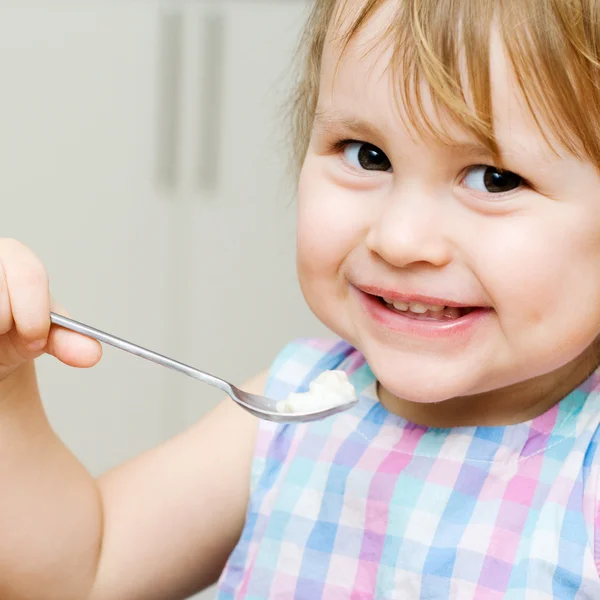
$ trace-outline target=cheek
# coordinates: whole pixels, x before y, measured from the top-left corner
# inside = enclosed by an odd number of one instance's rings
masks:
[[[298,193],[297,258],[299,275],[304,284],[311,278],[319,280],[330,278],[338,273],[347,257],[362,241],[368,220],[364,206],[354,194],[331,183],[312,163],[308,157],[299,182]]]
[[[548,340],[569,337],[574,343],[587,343],[597,330],[600,314],[600,231],[592,230],[588,220],[561,215],[561,219],[525,219],[511,223],[505,230],[485,232],[482,236],[489,251],[479,255],[477,270],[497,309],[501,323],[509,330],[514,328],[537,333],[530,341],[543,337]]]

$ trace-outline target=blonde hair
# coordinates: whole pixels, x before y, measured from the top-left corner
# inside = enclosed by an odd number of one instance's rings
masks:
[[[321,62],[326,38],[331,34],[341,35],[342,51],[386,2],[397,2],[396,14],[379,41],[394,50],[390,67],[395,74],[402,73],[397,92],[415,131],[432,133],[445,140],[446,133],[433,124],[425,111],[421,96],[421,82],[426,82],[436,111],[444,110],[497,156],[498,150],[494,134],[490,84],[490,33],[493,25],[497,24],[509,60],[528,107],[542,133],[550,145],[556,141],[578,157],[588,159],[600,169],[600,0],[361,0],[347,22],[340,19],[347,0],[315,0],[302,37],[298,55],[299,65],[297,84],[291,101],[291,116],[294,165],[299,172],[308,147],[318,99]]]

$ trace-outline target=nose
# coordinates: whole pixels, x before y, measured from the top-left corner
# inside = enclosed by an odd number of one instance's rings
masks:
[[[440,267],[451,262],[453,245],[448,235],[448,221],[443,211],[443,203],[430,192],[425,193],[421,190],[413,188],[396,191],[383,206],[382,210],[373,221],[367,233],[366,242],[368,249],[378,255],[390,265],[401,268],[417,263],[423,263]]]

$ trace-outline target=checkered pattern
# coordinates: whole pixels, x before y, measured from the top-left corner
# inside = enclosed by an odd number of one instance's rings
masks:
[[[387,412],[376,398],[375,378],[360,354],[347,343],[303,340],[286,347],[274,364],[267,394],[281,400],[291,391],[305,391],[309,382],[325,369],[345,369],[361,396],[356,409],[317,423],[277,426],[262,422],[257,444],[251,497],[245,528],[221,578],[218,599],[353,600],[379,599],[536,600],[600,599],[600,542],[595,534],[600,526],[598,494],[600,457],[595,456],[600,433],[600,377],[595,374],[550,411],[530,422],[506,427],[470,427],[451,429],[434,429],[417,426]]]

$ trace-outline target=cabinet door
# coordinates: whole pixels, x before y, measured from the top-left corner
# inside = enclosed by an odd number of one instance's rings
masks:
[[[190,90],[184,110],[186,126],[183,136],[186,150],[182,168],[182,197],[177,207],[181,240],[180,274],[177,279],[180,299],[180,348],[195,364],[239,384],[268,366],[282,346],[297,336],[331,335],[310,312],[303,299],[295,276],[295,186],[287,164],[289,141],[285,135],[284,104],[290,90],[292,57],[311,1],[273,1],[205,2],[186,8],[186,26],[191,34],[186,45],[186,88]],[[223,396],[219,391],[201,389],[195,382],[182,379],[178,382],[184,412],[182,422],[192,423]],[[212,589],[193,597],[207,600],[215,596]],[[193,258],[193,270],[186,269],[185,256]]]
[[[290,69],[299,34],[307,14],[309,2],[254,2],[209,3],[189,9],[188,16],[204,28],[222,18],[209,50],[203,44],[187,53],[201,59],[191,72],[207,73],[202,61],[213,66],[212,77],[202,77],[196,88],[208,83],[202,94],[204,101],[196,103],[196,111],[201,113],[213,106],[220,107],[217,112],[196,116],[197,124],[189,129],[192,133],[188,146],[192,161],[189,166],[180,213],[181,231],[185,231],[185,252],[194,256],[194,270],[180,274],[180,295],[187,308],[180,313],[182,331],[187,331],[185,354],[211,372],[239,383],[267,367],[284,344],[298,336],[329,335],[313,316],[305,304],[296,281],[295,266],[295,186],[287,164],[289,141],[285,135],[284,104],[290,89]],[[192,383],[182,381],[185,411],[184,421],[194,421],[206,410],[205,401],[208,396],[214,403],[219,397],[218,392],[205,393]],[[202,123],[210,123],[208,134],[202,135]],[[217,101],[209,96],[211,91],[217,95]],[[198,173],[209,177],[203,182]],[[202,41],[202,35],[192,37]]]
[[[0,196],[4,205],[1,236],[18,238],[33,248],[48,266],[53,294],[67,307],[74,317],[142,344],[164,350],[170,348],[170,316],[175,310],[169,291],[169,252],[176,234],[172,229],[170,199],[156,192],[157,125],[160,121],[160,23],[156,6],[146,3],[82,3],[40,0],[0,3],[0,166]],[[95,474],[156,443],[170,433],[170,376],[165,370],[108,347],[101,365],[89,371],[75,371],[45,357],[39,361],[42,394],[53,426],[72,449]]]

